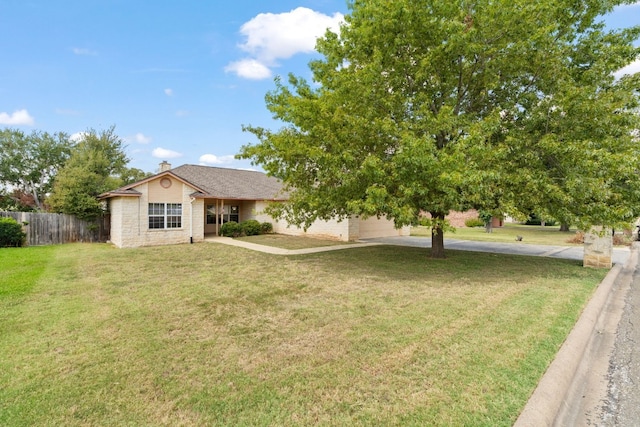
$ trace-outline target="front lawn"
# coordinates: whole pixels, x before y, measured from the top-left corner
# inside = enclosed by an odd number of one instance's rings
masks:
[[[577,262],[556,259],[448,251],[447,260],[430,260],[426,249],[391,246],[379,246],[299,256],[275,256],[224,245],[202,244],[120,250],[101,244],[73,244],[50,247],[33,258],[31,249],[0,249],[2,277],[25,277],[20,291],[0,292],[0,425],[14,426],[161,425],[286,425],[511,426],[605,271],[584,268]],[[2,290],[12,286],[12,280],[0,279]]]

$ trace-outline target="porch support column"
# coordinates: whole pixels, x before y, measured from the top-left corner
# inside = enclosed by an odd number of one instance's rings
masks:
[[[219,199],[215,199],[215,203],[216,221],[215,220],[216,228],[216,236],[220,236],[219,229],[219,211],[220,213],[219,206]]]

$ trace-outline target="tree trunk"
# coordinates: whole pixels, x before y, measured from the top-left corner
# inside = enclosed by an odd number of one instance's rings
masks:
[[[432,220],[435,220],[435,223],[432,227],[432,239],[431,258],[440,259],[445,259],[444,242],[444,232],[442,227],[445,217],[445,213],[431,212]]]
[[[485,232],[488,233],[492,233],[493,229],[493,218],[492,218],[486,223],[485,224]]]
[[[570,231],[570,225],[567,223],[561,223],[559,232],[566,232]]]

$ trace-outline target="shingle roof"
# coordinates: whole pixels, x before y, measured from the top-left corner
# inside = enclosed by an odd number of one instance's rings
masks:
[[[204,191],[202,196],[216,198],[254,200],[287,200],[287,195],[282,192],[282,182],[261,172],[195,165],[183,165],[172,169],[169,172]]]
[[[104,193],[98,196],[99,199],[104,199],[121,196],[141,196],[140,192],[135,189],[138,185],[169,175],[186,183],[195,188],[194,197],[247,200],[288,200],[288,194],[283,191],[283,187],[280,181],[261,172],[244,170],[194,165],[184,165],[168,170],[112,191]]]

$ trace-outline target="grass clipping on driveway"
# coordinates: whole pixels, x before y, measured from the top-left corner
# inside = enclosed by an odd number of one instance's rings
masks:
[[[120,250],[104,245],[73,244],[46,248],[0,249],[0,265],[12,270],[30,263],[36,273],[13,285],[0,275],[0,345],[0,425],[300,425],[505,425],[512,425],[605,271],[586,269],[573,261],[449,251],[447,260],[429,260],[426,249],[378,246],[301,256],[279,257],[216,244],[203,244]]]

